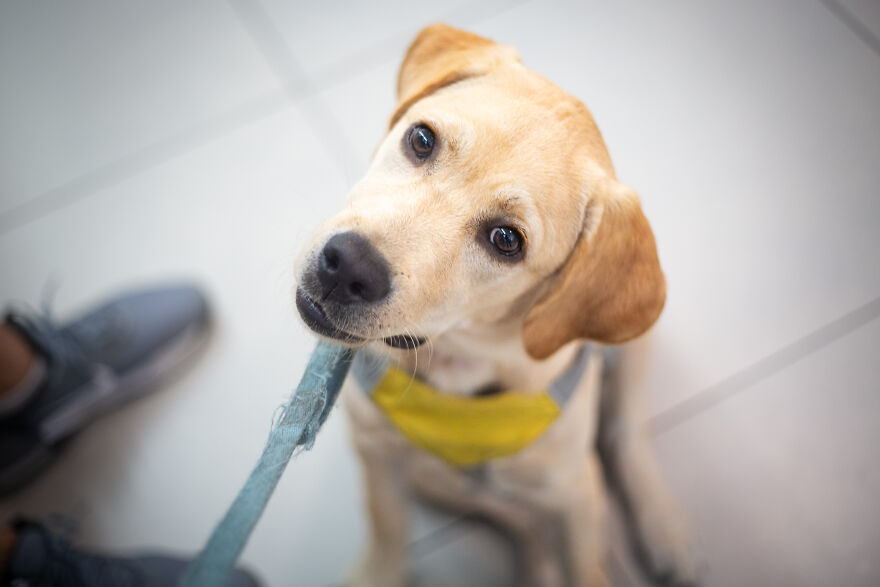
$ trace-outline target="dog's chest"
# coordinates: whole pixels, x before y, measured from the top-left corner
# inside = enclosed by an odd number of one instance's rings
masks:
[[[461,395],[470,395],[478,390],[494,384],[500,384],[500,376],[499,369],[492,363],[473,356],[451,353],[437,350],[430,359],[430,364],[423,369],[416,369],[419,377],[434,388],[443,390],[447,393]]]
[[[467,335],[461,336],[452,334],[447,336],[432,347],[406,357],[401,365],[402,370],[412,373],[433,387],[451,395],[473,396],[488,388],[513,389],[524,391],[535,391],[543,389],[571,362],[577,349],[575,345],[562,349],[549,359],[538,362],[525,354],[521,341],[515,337],[500,340]]]

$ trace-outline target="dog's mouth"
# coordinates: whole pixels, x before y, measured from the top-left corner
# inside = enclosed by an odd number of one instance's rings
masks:
[[[322,306],[315,300],[306,294],[300,287],[296,289],[296,307],[307,326],[315,332],[323,336],[351,344],[366,342],[368,339],[348,332],[336,326],[328,316]],[[385,344],[391,347],[401,349],[414,349],[426,342],[425,338],[408,335],[395,335],[381,339]]]
[[[352,343],[363,342],[365,339],[345,331],[335,326],[326,314],[322,306],[316,301],[298,288],[296,292],[296,305],[299,312],[308,327],[317,333],[324,336],[345,342]]]

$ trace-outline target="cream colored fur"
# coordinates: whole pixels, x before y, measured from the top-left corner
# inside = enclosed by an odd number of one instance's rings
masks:
[[[348,204],[318,231],[299,262],[302,275],[313,270],[315,257],[331,235],[350,230],[367,237],[392,268],[392,294],[386,302],[362,317],[348,317],[337,326],[371,341],[406,333],[428,338],[418,350],[394,350],[379,342],[369,342],[371,349],[447,393],[468,395],[490,383],[535,392],[545,388],[569,363],[580,339],[617,343],[639,335],[653,323],[663,305],[665,286],[650,231],[633,190],[618,182],[600,134],[590,114],[579,101],[524,67],[513,49],[439,24],[422,31],[406,55],[399,80],[400,105],[365,177],[353,188]],[[456,512],[484,512],[516,536],[522,546],[526,573],[522,584],[545,587],[605,585],[603,526],[607,487],[596,446],[602,374],[601,353],[595,353],[577,391],[552,429],[520,453],[490,462],[477,479],[412,446],[351,380],[343,391],[355,443],[363,462],[371,524],[370,543],[350,582],[363,587],[395,587],[406,583],[409,494],[413,492]],[[648,570],[684,584],[694,579],[683,535],[661,487],[640,423],[634,390],[609,390],[617,395],[611,422],[615,437],[607,452],[633,515],[634,539],[642,545]],[[525,228],[526,246],[522,262],[498,261],[479,240],[481,222],[494,218]],[[402,138],[409,127],[422,121],[436,132],[435,159],[418,167],[405,155]]]

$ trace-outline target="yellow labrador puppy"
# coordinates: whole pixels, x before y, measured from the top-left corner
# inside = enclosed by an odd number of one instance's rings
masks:
[[[601,397],[602,351],[595,343],[622,343],[643,333],[654,323],[664,306],[665,284],[651,230],[634,191],[618,181],[598,128],[582,103],[523,66],[514,49],[442,24],[424,29],[409,47],[399,74],[397,107],[366,176],[354,187],[348,205],[320,229],[300,260],[296,304],[305,323],[321,336],[362,347],[343,393],[364,467],[371,525],[370,544],[351,581],[359,586],[392,587],[405,584],[408,540],[407,492],[411,490],[452,510],[484,515],[510,531],[521,542],[523,585],[607,585],[603,562],[603,513],[606,482],[619,491],[636,549],[648,572],[666,584],[687,584],[693,577],[682,534],[661,488],[629,395],[609,390]]]

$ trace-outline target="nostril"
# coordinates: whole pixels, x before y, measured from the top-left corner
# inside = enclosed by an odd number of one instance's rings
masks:
[[[348,285],[348,290],[351,295],[356,298],[363,300],[367,299],[367,293],[364,285],[358,282],[353,282]]]
[[[325,267],[330,271],[336,271],[339,266],[339,256],[337,251],[333,250],[329,250],[324,252]]]

